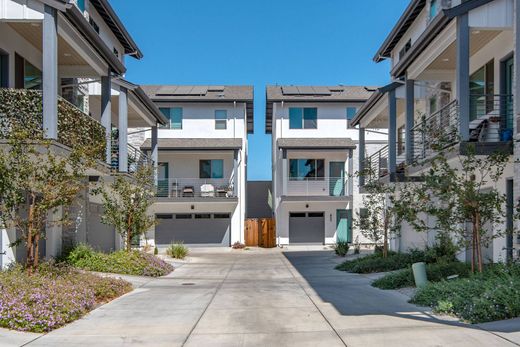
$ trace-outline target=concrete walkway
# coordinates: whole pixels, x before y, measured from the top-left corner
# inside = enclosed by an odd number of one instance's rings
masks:
[[[514,335],[497,334],[447,320],[439,320],[417,307],[407,303],[407,297],[395,291],[382,291],[369,286],[370,280],[366,277],[332,270],[338,259],[329,251],[290,251],[254,249],[241,251],[219,250],[194,250],[190,260],[169,276],[147,282],[133,292],[95,310],[84,318],[56,331],[26,340],[29,346],[122,346],[130,345],[163,346],[369,346],[513,346]],[[510,324],[509,330],[515,333],[514,324]],[[5,344],[0,331],[0,346]]]

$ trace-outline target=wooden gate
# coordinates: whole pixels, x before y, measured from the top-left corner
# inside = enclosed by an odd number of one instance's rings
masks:
[[[265,248],[271,248],[276,247],[276,237],[275,220],[271,218],[265,218],[261,219],[247,219],[245,222],[245,242],[246,246],[257,246]]]

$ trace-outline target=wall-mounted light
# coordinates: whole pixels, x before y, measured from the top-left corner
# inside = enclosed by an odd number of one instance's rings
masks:
[[[194,210],[196,208],[194,207],[196,206],[192,205],[190,206],[191,210]]]
[[[308,208],[309,208],[309,204],[306,204],[305,207]]]
[[[330,214],[330,222],[332,222],[332,214]]]

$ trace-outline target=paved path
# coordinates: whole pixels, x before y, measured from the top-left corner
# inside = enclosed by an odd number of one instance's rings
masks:
[[[513,346],[509,341],[520,328],[520,324],[511,324],[512,336],[504,332],[503,337],[474,327],[462,326],[454,322],[438,320],[419,308],[406,302],[407,297],[395,291],[381,291],[369,286],[370,280],[366,277],[332,270],[338,259],[329,252],[313,251],[283,253],[279,250],[226,251],[217,250],[210,252],[196,252],[192,259],[169,276],[145,283],[139,289],[92,312],[86,317],[63,328],[32,340],[28,346],[111,346],[134,345],[161,346],[364,346]],[[0,345],[8,341],[0,339]]]

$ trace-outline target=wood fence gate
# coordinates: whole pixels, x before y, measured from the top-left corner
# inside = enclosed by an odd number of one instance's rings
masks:
[[[275,220],[272,218],[264,218],[260,219],[246,219],[245,224],[245,242],[246,246],[257,246],[265,248],[271,248],[276,247],[276,237]]]

